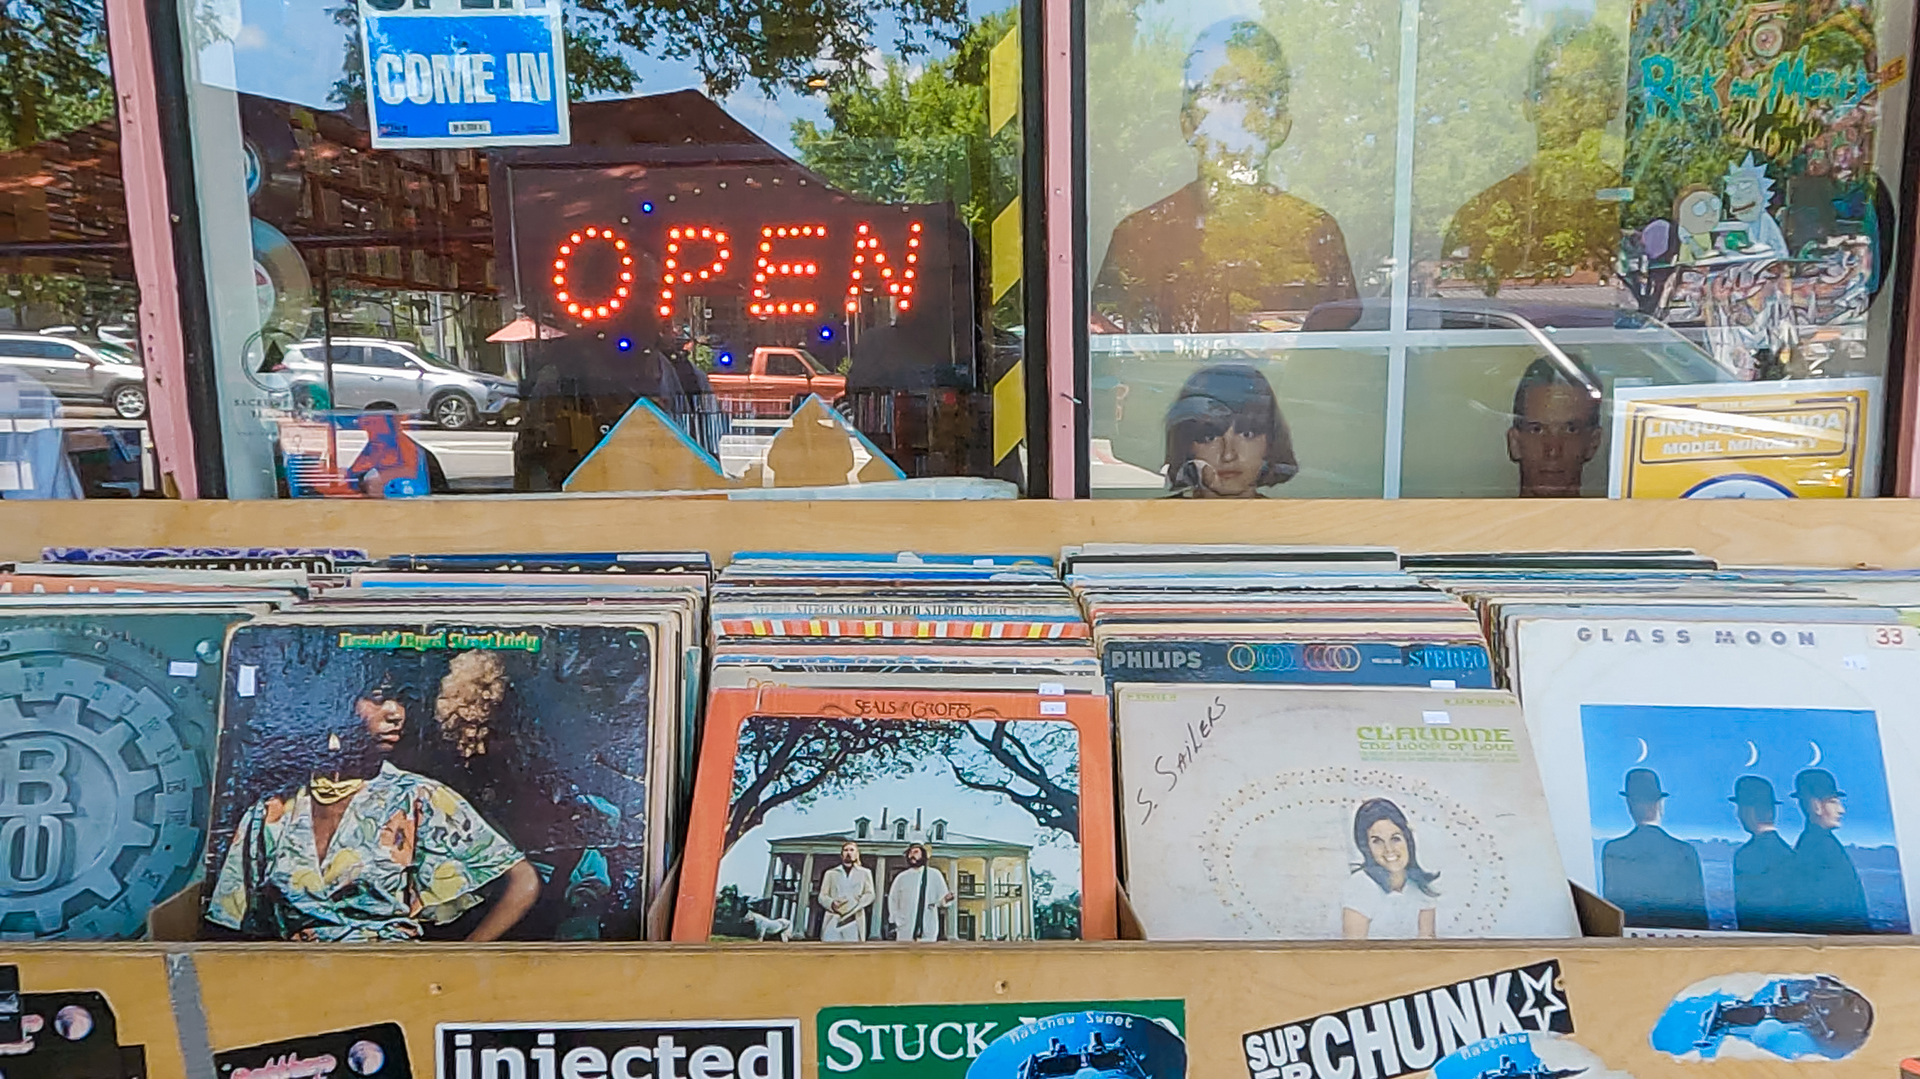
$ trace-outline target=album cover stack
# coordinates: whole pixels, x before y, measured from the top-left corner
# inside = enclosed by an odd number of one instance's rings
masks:
[[[31,798],[43,834],[18,847],[0,926],[23,935],[94,939],[139,937],[154,905],[192,902],[197,879],[203,937],[327,941],[442,939],[632,939],[642,936],[644,909],[660,893],[688,791],[710,567],[704,555],[407,556],[377,562],[359,551],[292,549],[64,549],[0,575],[0,633],[12,638],[0,664],[0,752],[9,755],[7,797]]]
[[[1493,688],[1487,650],[1470,607],[1406,574],[1390,548],[1087,546],[1063,553],[1068,580],[1086,610],[1116,701],[1127,895],[1147,937],[1154,939],[1364,939],[1554,937],[1579,933],[1524,723],[1512,695]]]
[[[1102,939],[1115,935],[1111,738],[1104,683],[1079,610],[1048,558],[965,555],[823,554],[738,554],[716,582],[711,609],[713,664],[700,767],[675,919],[674,939],[838,943]]]
[[[1488,628],[1505,678],[1518,692],[1540,760],[1554,826],[1569,877],[1621,907],[1633,934],[1780,933],[1908,933],[1913,900],[1903,852],[1920,834],[1920,793],[1894,767],[1913,758],[1920,678],[1920,637],[1905,619],[1920,600],[1920,576],[1904,573],[1723,568],[1686,550],[1584,554],[1434,556],[1407,560],[1409,570],[1472,601]]]

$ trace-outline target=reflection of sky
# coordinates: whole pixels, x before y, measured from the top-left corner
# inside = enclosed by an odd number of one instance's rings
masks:
[[[316,0],[215,0],[214,9],[237,6],[243,18],[234,42],[234,65],[239,91],[322,109],[338,107],[330,99],[335,82],[342,77],[348,29],[335,23],[331,11],[339,3]],[[733,117],[783,151],[792,155],[791,124],[803,118],[826,127],[824,96],[782,89],[770,97],[757,86],[747,85],[720,102]],[[639,78],[633,93],[647,95],[703,86],[694,62],[653,57],[621,49]],[[900,36],[898,18],[889,11],[876,11],[873,44],[879,50],[892,51]],[[1006,0],[968,0],[968,17],[974,19],[1007,8]],[[945,46],[918,33],[915,39],[928,46],[928,54],[914,57],[915,62],[948,54]]]
[[[765,886],[770,839],[852,830],[857,816],[878,821],[883,810],[893,818],[919,819],[928,830],[936,819],[947,820],[949,831],[1031,845],[1030,868],[1055,874],[1057,899],[1079,889],[1080,857],[1078,846],[1053,840],[1042,846],[1039,842],[1043,830],[1031,815],[998,793],[972,791],[956,782],[944,759],[929,760],[909,777],[886,776],[852,791],[822,797],[803,807],[789,802],[770,811],[762,824],[746,834],[722,859],[718,888],[734,883],[745,896],[761,896]],[[936,866],[942,864],[944,853],[933,843]],[[987,774],[985,769],[975,768],[974,775]]]
[[[1633,826],[1621,793],[1626,772],[1636,766],[1654,769],[1668,795],[1662,826],[1684,839],[1722,838],[1740,844],[1747,839],[1729,799],[1738,776],[1758,775],[1771,780],[1780,803],[1775,821],[1791,843],[1805,822],[1792,795],[1796,775],[1811,764],[1817,744],[1821,767],[1831,772],[1844,793],[1847,811],[1838,834],[1844,843],[1862,847],[1893,844],[1894,833],[1875,715],[1870,711],[1843,710],[1583,705],[1582,730],[1586,753],[1590,805],[1595,838],[1622,835]],[[1647,745],[1645,760],[1637,762],[1642,738]],[[1757,763],[1746,765],[1757,750]]]

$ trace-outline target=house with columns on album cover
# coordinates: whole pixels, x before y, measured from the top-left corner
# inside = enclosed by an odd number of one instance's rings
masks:
[[[792,918],[795,936],[818,937],[820,909],[815,900],[825,873],[839,862],[842,845],[850,841],[859,844],[861,863],[875,875],[876,900],[868,912],[867,939],[883,939],[886,895],[895,877],[906,868],[906,849],[916,842],[928,847],[931,864],[946,877],[955,896],[944,917],[952,940],[1025,941],[1035,939],[1029,845],[951,831],[948,821],[939,818],[923,826],[922,812],[890,819],[885,808],[877,819],[857,817],[850,830],[770,839],[765,895],[772,896],[771,918]]]

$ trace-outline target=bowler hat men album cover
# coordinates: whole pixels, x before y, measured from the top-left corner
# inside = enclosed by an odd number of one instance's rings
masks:
[[[1512,696],[1504,692],[1389,688],[1165,686],[1123,688],[1117,692],[1122,803],[1128,896],[1149,939],[1308,939],[1545,938],[1579,934],[1524,721]]]
[[[758,690],[716,690],[712,697],[674,938],[790,942],[929,944],[950,941],[1021,941],[1110,938],[1114,931],[1110,766],[1105,757],[1104,698],[1088,695],[1048,702],[1031,693],[935,691],[858,691],[771,687]],[[1042,716],[1042,704],[1072,709]]]
[[[205,903],[210,936],[223,929],[253,938],[305,940],[564,939],[634,938],[641,933],[650,784],[661,762],[648,762],[657,665],[651,628],[495,618],[475,611],[472,621],[431,625],[376,618],[251,623],[230,637]]]
[[[1533,619],[1516,629],[1520,683],[1569,877],[1623,908],[1629,928],[1648,933],[1762,932],[1908,933],[1912,900],[1901,845],[1920,833],[1920,804],[1889,781],[1889,764],[1910,759],[1920,668],[1920,635],[1903,626]]]

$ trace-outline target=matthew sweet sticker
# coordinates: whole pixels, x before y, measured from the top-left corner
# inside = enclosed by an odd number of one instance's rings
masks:
[[[1557,959],[1496,972],[1451,985],[1436,987],[1248,1033],[1243,1038],[1244,1060],[1251,1079],[1389,1079],[1425,1070],[1463,1046],[1505,1034],[1543,1033],[1572,1034],[1574,1024]]]

